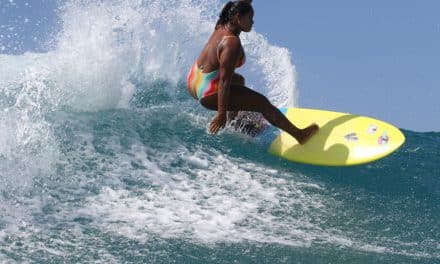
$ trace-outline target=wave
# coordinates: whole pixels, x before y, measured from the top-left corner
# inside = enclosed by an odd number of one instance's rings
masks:
[[[416,133],[406,130],[407,143],[401,150],[383,160],[368,165],[350,168],[322,168],[291,163],[271,156],[244,137],[227,129],[215,138],[205,131],[210,115],[186,94],[185,79],[188,70],[213,28],[221,3],[213,0],[153,1],[101,1],[83,0],[62,2],[57,11],[61,28],[53,34],[52,47],[47,53],[28,53],[20,55],[0,55],[0,147],[1,195],[0,244],[8,256],[24,257],[42,251],[51,256],[82,255],[83,246],[92,241],[97,242],[90,255],[112,256],[114,247],[108,240],[144,246],[150,239],[183,240],[187,243],[212,246],[221,243],[239,243],[274,244],[296,248],[343,249],[380,254],[432,259],[438,258],[438,236],[436,230],[436,206],[433,202],[438,196],[436,173],[438,158],[439,134]],[[242,36],[248,60],[243,73],[251,87],[267,95],[278,106],[294,106],[297,97],[295,68],[288,50],[271,44],[257,31]],[[20,241],[26,241],[27,249],[20,248]],[[423,231],[425,238],[417,237]]]
[[[73,111],[98,111],[108,109],[138,107],[152,107],[165,101],[159,99],[174,101],[181,92],[186,73],[214,26],[216,14],[211,7],[220,7],[217,1],[67,1],[58,7],[60,30],[49,35],[53,38],[45,42],[54,44],[49,52],[40,54],[28,53],[21,55],[0,55],[0,119],[4,142],[0,150],[1,155],[7,160],[2,164],[14,171],[14,165],[19,159],[25,168],[35,153],[49,161],[53,159],[48,156],[57,156],[57,146],[52,126],[46,119],[48,114],[68,108]],[[269,44],[265,38],[254,31],[243,40],[248,47],[249,67],[251,72],[261,72],[265,74],[251,74],[248,83],[263,83],[259,87],[260,91],[270,95],[277,104],[294,105],[295,92],[295,70],[287,50]],[[29,170],[43,169],[38,164],[35,168]],[[47,149],[29,146],[45,146]]]

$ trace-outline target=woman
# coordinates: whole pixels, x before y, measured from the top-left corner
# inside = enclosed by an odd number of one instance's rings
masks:
[[[201,53],[188,74],[188,88],[191,95],[201,103],[205,108],[218,111],[210,125],[209,130],[213,135],[226,125],[227,118],[227,111],[231,112],[229,119],[234,117],[238,111],[249,111],[261,113],[268,122],[292,135],[300,144],[304,144],[319,128],[315,123],[304,129],[300,129],[295,126],[280,112],[278,108],[272,105],[266,97],[246,87],[244,77],[234,72],[236,68],[242,66],[245,60],[245,54],[239,38],[241,31],[248,32],[252,29],[254,12],[251,2],[242,0],[227,3],[222,10],[218,21],[217,21],[215,29]]]

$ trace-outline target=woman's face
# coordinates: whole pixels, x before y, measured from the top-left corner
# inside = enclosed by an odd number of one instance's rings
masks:
[[[254,12],[252,9],[251,11],[241,16],[239,16],[238,23],[242,31],[247,32],[251,31],[253,23],[254,23],[253,20]]]

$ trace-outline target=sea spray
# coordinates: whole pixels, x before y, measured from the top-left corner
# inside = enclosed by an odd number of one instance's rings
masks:
[[[57,11],[60,21],[49,51],[41,54],[0,55],[0,192],[0,262],[96,262],[100,263],[139,262],[219,263],[244,262],[360,262],[431,263],[439,260],[438,203],[438,162],[439,136],[405,131],[409,143],[391,156],[372,164],[347,169],[311,167],[288,162],[269,155],[242,136],[227,130],[215,137],[207,133],[206,127],[214,113],[204,109],[186,93],[185,80],[187,71],[198,55],[213,28],[223,1],[88,1],[62,1]],[[240,70],[247,78],[248,85],[268,96],[277,105],[294,105],[297,95],[295,88],[295,70],[289,50],[274,46],[257,31],[241,35],[248,61]]]
[[[15,56],[1,55],[2,72],[0,73],[1,105],[1,117],[5,142],[3,149],[3,157],[20,157],[27,165],[29,157],[23,157],[23,151],[11,151],[16,148],[25,149],[37,148],[43,151],[38,145],[54,147],[47,152],[56,153],[57,142],[53,139],[51,124],[45,119],[46,115],[67,107],[75,111],[96,111],[130,106],[136,92],[148,97],[157,97],[160,88],[172,101],[177,89],[182,89],[187,71],[206,41],[214,26],[217,13],[208,7],[222,5],[215,1],[67,1],[59,6],[59,31],[49,35],[55,38],[45,42],[52,43],[52,48],[49,52],[42,54],[29,53]],[[295,100],[295,72],[287,49],[271,46],[266,39],[255,31],[250,34],[243,34],[244,44],[247,49],[249,76],[246,81],[250,86],[270,97],[275,105],[293,105]],[[6,166],[15,170],[11,159]],[[155,83],[168,84],[159,88]],[[150,107],[155,105],[143,105],[143,107]]]

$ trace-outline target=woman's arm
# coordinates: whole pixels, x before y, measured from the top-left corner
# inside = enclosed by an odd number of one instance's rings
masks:
[[[229,104],[230,92],[230,88],[232,77],[234,73],[236,63],[241,53],[241,44],[239,38],[229,38],[225,40],[219,52],[220,74],[220,86],[218,92],[218,109],[217,116],[213,120],[210,126],[210,132],[214,134],[218,132],[222,128],[225,126],[227,118],[227,108]]]

